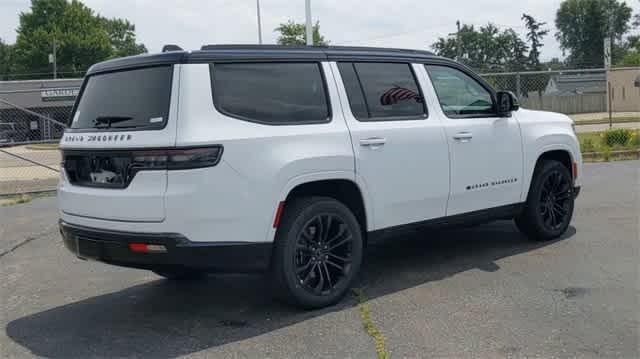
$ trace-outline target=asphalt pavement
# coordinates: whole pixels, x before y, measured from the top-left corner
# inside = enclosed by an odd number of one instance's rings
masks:
[[[639,358],[640,312],[640,160],[585,165],[584,181],[571,228],[562,239],[544,243],[527,242],[508,220],[471,228],[435,232],[424,231],[371,244],[367,251],[365,267],[357,285],[368,299],[371,321],[385,338],[385,350],[394,358],[414,357],[463,358],[539,357],[546,358]],[[239,275],[213,276],[201,281],[169,282],[151,273],[78,260],[63,248],[56,226],[55,198],[42,198],[29,203],[0,209],[0,357],[106,358],[111,357],[162,358],[375,358],[375,342],[366,332],[353,295],[335,307],[315,311],[300,311],[274,301],[263,277]]]

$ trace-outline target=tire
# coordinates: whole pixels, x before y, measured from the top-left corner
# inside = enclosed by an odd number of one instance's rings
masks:
[[[538,241],[545,241],[557,238],[567,230],[572,218],[575,198],[572,175],[562,163],[554,160],[544,160],[536,166],[529,193],[522,213],[514,219],[518,229],[530,239]]]
[[[206,277],[206,273],[201,271],[189,269],[172,269],[170,270],[152,270],[152,272],[167,279],[172,280],[190,280],[201,279]]]
[[[272,261],[271,274],[276,295],[290,304],[307,309],[321,308],[337,303],[347,292],[360,270],[363,252],[363,241],[360,225],[353,213],[343,204],[335,199],[324,197],[304,197],[287,202],[276,236]]]

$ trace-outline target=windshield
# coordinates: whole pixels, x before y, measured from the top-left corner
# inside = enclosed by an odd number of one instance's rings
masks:
[[[100,130],[125,128],[130,129],[156,129],[163,128],[168,118],[171,90],[172,66],[160,66],[95,75],[88,78],[73,116],[71,128],[76,129],[90,129],[95,128]]]

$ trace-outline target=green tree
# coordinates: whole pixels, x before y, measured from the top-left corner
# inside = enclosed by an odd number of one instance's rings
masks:
[[[12,69],[12,46],[3,42],[3,41],[0,37],[0,81],[4,80],[8,80],[9,78],[8,76]]]
[[[112,57],[121,57],[139,54],[148,52],[144,44],[140,44],[136,43],[135,30],[135,26],[127,20],[115,18],[111,19],[104,18],[100,18],[102,25],[106,31],[110,39],[113,53],[112,52]]]
[[[102,18],[78,0],[31,0],[31,10],[20,14],[17,39],[14,48],[15,71],[22,73],[40,73],[51,72],[51,66],[48,61],[48,55],[53,52],[54,41],[56,48],[58,72],[71,72],[70,76],[78,76],[94,63],[115,57],[137,54],[146,51],[144,45],[135,44],[134,26],[125,20]]]
[[[634,51],[626,53],[624,57],[617,64],[617,66],[623,67],[632,66],[640,66],[640,52]]]
[[[306,28],[305,24],[300,24],[290,20],[286,23],[281,23],[274,31],[281,33],[280,34],[276,42],[281,45],[306,45]],[[318,21],[312,28],[313,40],[313,46],[326,46],[330,43],[320,33],[320,26]]]
[[[543,70],[554,71],[563,70],[567,68],[565,63],[558,58],[554,56],[551,60],[541,63],[541,69]]]
[[[550,31],[544,27],[547,23],[536,21],[531,15],[523,14],[521,19],[525,21],[525,25],[528,31],[526,37],[529,42],[530,50],[528,56],[529,68],[537,70],[540,68],[540,49],[543,47],[542,40]]]
[[[527,60],[526,55],[528,48],[525,42],[511,29],[500,31],[494,24],[488,24],[477,29],[472,25],[464,24],[456,37],[440,38],[431,46],[439,56],[454,58],[460,57],[459,61],[481,72],[517,71],[525,69]]]
[[[555,23],[558,30],[556,36],[562,49],[569,52],[567,62],[573,67],[600,67],[604,66],[603,51],[605,37],[611,36],[612,40],[620,41],[622,37],[629,29],[629,21],[631,17],[631,9],[626,3],[615,0],[564,0],[557,11]]]

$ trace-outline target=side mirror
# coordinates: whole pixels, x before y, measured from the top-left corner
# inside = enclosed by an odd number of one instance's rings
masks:
[[[498,111],[498,115],[502,117],[510,117],[511,112],[518,110],[520,106],[517,98],[512,92],[508,91],[500,91],[496,93]]]

